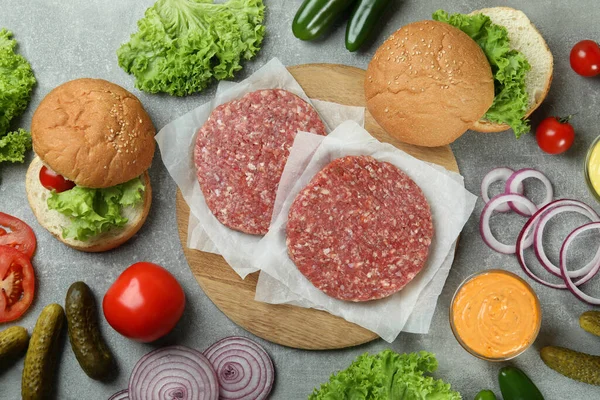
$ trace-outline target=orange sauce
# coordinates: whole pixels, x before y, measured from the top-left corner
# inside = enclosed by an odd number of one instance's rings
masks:
[[[533,290],[521,279],[514,274],[499,270],[491,270],[470,279],[459,289],[453,300],[451,316],[453,329],[461,344],[472,352],[485,358],[496,359],[509,358],[525,350],[536,338],[541,322],[541,312],[539,302]]]

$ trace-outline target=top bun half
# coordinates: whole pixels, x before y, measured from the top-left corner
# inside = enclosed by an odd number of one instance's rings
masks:
[[[64,83],[51,91],[42,101],[33,115],[31,130],[34,151],[48,167],[80,186],[95,188],[106,188],[128,181],[139,176],[150,167],[155,149],[155,129],[151,120],[138,99],[124,88],[110,82],[99,79],[82,78]]]
[[[368,67],[365,82],[365,92],[368,109],[379,124],[390,134],[404,142],[421,146],[433,147],[450,144],[475,124],[491,106],[495,95],[492,71],[486,56],[476,42],[460,30],[448,24],[434,21],[419,21],[405,26],[393,34],[380,46]]]

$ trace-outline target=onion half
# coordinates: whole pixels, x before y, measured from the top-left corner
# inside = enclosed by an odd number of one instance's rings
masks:
[[[568,289],[578,298],[583,301],[592,305],[600,305],[600,299],[587,295],[578,288],[577,282],[573,282],[570,277],[567,268],[566,256],[569,247],[576,237],[585,232],[594,229],[600,229],[600,222],[592,222],[576,229],[570,234],[566,238],[561,248],[560,255],[560,267],[562,275]],[[600,269],[600,257],[588,275],[594,276]]]
[[[183,346],[171,346],[152,351],[140,359],[133,369],[129,382],[129,396],[131,400],[219,400],[219,388],[216,373],[208,359],[199,351]]]
[[[521,186],[524,179],[535,178],[541,181],[544,185],[546,189],[546,195],[543,201],[538,205],[536,205],[536,209],[544,206],[552,202],[554,194],[552,185],[548,178],[542,172],[529,168],[518,170],[506,181],[505,193],[516,193],[520,184]],[[531,212],[531,210],[525,210],[511,202],[512,203],[508,203],[509,207],[519,214],[528,217],[534,214],[535,211]]]
[[[516,251],[516,245],[509,245],[499,242],[493,235],[490,228],[490,218],[492,214],[498,206],[511,202],[518,203],[526,207],[528,211],[532,214],[536,213],[537,208],[533,202],[523,196],[516,194],[500,194],[491,199],[484,207],[480,217],[480,232],[484,241],[489,247],[498,252],[505,254],[514,254]],[[531,246],[534,237],[530,236],[529,241],[525,244],[525,248]]]
[[[484,203],[488,203],[490,201],[489,192],[489,188],[491,184],[498,181],[502,181],[506,182],[514,173],[514,170],[506,167],[499,167],[491,170],[483,179],[481,185],[481,195]],[[508,204],[502,204],[497,207],[495,211],[498,212],[508,212],[512,210]],[[523,194],[524,190],[523,184],[518,185],[515,194]],[[522,212],[527,212],[527,208]],[[518,208],[523,206],[517,205]]]
[[[257,343],[244,337],[228,337],[217,342],[207,349],[204,354],[212,364],[216,371],[220,387],[219,391],[220,399],[253,400],[259,400],[266,399],[270,392],[274,381],[274,367],[271,359],[265,350]]]
[[[121,390],[112,395],[108,400],[129,400],[129,393],[127,389],[122,389],[124,390]]]

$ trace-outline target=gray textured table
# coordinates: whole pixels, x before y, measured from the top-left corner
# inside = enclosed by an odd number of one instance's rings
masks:
[[[583,178],[582,165],[586,148],[598,133],[600,80],[581,79],[571,71],[567,60],[571,46],[582,38],[598,39],[600,11],[593,0],[571,1],[543,0],[521,1],[398,0],[384,22],[380,36],[363,53],[351,54],[344,49],[342,27],[317,43],[303,43],[292,36],[290,25],[300,0],[264,0],[268,7],[266,22],[268,34],[258,58],[247,64],[238,78],[242,78],[276,55],[286,65],[317,62],[341,63],[365,68],[378,43],[403,24],[428,17],[440,6],[452,12],[464,12],[495,5],[507,5],[524,10],[543,33],[555,57],[554,81],[549,97],[533,118],[534,123],[550,113],[579,113],[574,121],[578,136],[572,149],[563,156],[547,156],[538,149],[533,134],[516,141],[510,133],[486,134],[467,133],[452,145],[468,189],[477,194],[481,179],[490,168],[503,165],[519,168],[534,166],[544,171],[554,183],[557,197],[578,198],[600,209],[588,192]],[[103,322],[103,332],[118,361],[119,378],[108,384],[90,380],[78,366],[68,343],[64,342],[56,379],[57,399],[103,399],[126,385],[131,368],[141,356],[157,346],[177,343],[203,349],[221,337],[234,334],[249,335],[223,315],[202,292],[188,268],[178,237],[175,219],[175,185],[164,168],[158,150],[151,169],[154,201],[150,217],[137,236],[124,246],[105,254],[85,254],[67,248],[39,226],[27,204],[24,187],[25,165],[1,165],[0,210],[18,216],[30,224],[36,232],[39,246],[34,262],[39,284],[34,304],[19,324],[31,329],[42,307],[51,302],[63,303],[66,290],[74,280],[85,280],[100,298],[121,271],[133,262],[147,260],[166,266],[183,284],[188,300],[185,313],[177,328],[157,344],[141,344],[125,339]],[[31,104],[20,123],[28,129],[34,109],[47,92],[65,81],[80,77],[96,77],[110,80],[130,90],[141,99],[158,129],[211,97],[215,86],[199,95],[182,98],[142,93],[133,87],[133,79],[118,68],[115,51],[136,29],[136,22],[154,1],[90,0],[85,2],[70,0],[0,0],[0,26],[12,30],[20,44],[19,51],[32,63],[38,82]],[[441,365],[436,375],[448,381],[469,400],[482,388],[498,389],[496,376],[500,366],[476,359],[462,349],[452,335],[448,322],[448,306],[455,288],[469,274],[486,268],[501,267],[522,274],[515,258],[494,253],[484,245],[478,233],[478,217],[483,204],[479,201],[473,215],[464,230],[454,265],[438,305],[429,335],[401,334],[393,344],[378,340],[366,345],[339,351],[308,352],[286,348],[259,340],[272,356],[277,370],[277,380],[272,394],[274,399],[303,399],[334,371],[346,367],[358,354],[391,348],[399,352],[426,350],[436,353]],[[600,389],[571,381],[546,368],[537,352],[544,345],[555,344],[600,354],[600,340],[578,329],[577,316],[589,308],[570,295],[533,284],[541,300],[544,315],[541,334],[533,347],[513,362],[531,376],[548,399],[600,399]],[[19,399],[22,365],[21,361],[10,369],[0,372],[0,399]],[[517,233],[520,220],[505,217],[512,222],[501,236]],[[596,281],[587,288],[598,295],[600,284]]]

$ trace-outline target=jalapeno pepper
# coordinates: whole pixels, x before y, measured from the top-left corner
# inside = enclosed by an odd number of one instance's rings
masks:
[[[497,399],[494,393],[490,390],[481,390],[476,396],[474,400],[497,400]]]
[[[499,384],[504,400],[544,400],[544,399],[540,391],[525,373],[516,367],[504,367],[500,369],[499,378]]]
[[[390,0],[359,0],[356,4],[347,25],[345,43],[348,50],[352,52],[358,50],[361,46],[369,37],[377,25]]]
[[[295,16],[292,26],[293,34],[298,38],[302,40],[314,40],[320,36],[341,16],[343,12],[356,2],[353,0],[305,0],[300,7]]]

